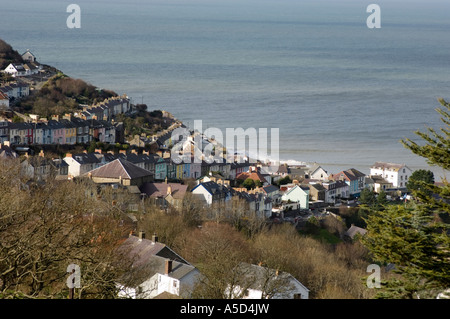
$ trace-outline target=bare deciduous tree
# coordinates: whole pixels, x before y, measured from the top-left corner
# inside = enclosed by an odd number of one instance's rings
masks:
[[[116,296],[114,279],[122,269],[117,267],[120,257],[114,252],[124,234],[128,233],[120,219],[111,214],[104,202],[100,201],[95,197],[87,196],[85,185],[67,181],[57,181],[49,177],[46,182],[37,182],[30,180],[23,174],[18,161],[2,160],[0,166],[0,191],[2,191],[0,213],[0,266],[0,293],[2,297],[11,298],[19,296],[33,298],[59,298],[67,296],[68,290],[66,283],[68,265],[72,263],[78,264],[82,271],[82,287],[78,291],[78,296],[83,298],[112,297]]]

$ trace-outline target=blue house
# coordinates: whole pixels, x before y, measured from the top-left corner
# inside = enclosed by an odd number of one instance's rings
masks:
[[[357,197],[361,196],[360,195],[361,190],[365,187],[365,174],[353,168],[351,168],[351,169],[339,172],[340,173],[334,174],[329,178],[329,179],[337,181],[340,180],[345,181],[348,186],[349,184],[349,190],[350,196]]]

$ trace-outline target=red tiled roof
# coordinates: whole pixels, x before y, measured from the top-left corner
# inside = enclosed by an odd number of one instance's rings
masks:
[[[251,171],[253,172],[243,172],[237,175],[236,178],[238,180],[244,180],[248,178],[249,178],[256,181],[257,180],[261,181],[262,183],[267,182],[267,181],[261,173],[256,171]]]

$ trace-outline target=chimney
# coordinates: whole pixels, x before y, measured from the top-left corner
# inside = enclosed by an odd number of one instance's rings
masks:
[[[126,155],[126,150],[119,150],[119,153],[122,154]]]
[[[44,157],[44,152],[42,149],[39,154],[40,157]]]
[[[102,149],[95,149],[95,153],[98,153],[102,154]]]
[[[155,232],[152,236],[152,240],[154,243],[158,242],[158,237],[156,233]]]
[[[143,241],[141,240],[145,239],[145,232],[144,231],[140,231],[139,234],[139,241]]]
[[[133,150],[132,148],[131,153],[134,154],[138,155],[138,153],[134,148]]]
[[[168,275],[171,271],[172,273],[172,262],[173,264],[172,260],[167,259],[165,262],[165,274]]]
[[[167,195],[171,195],[172,193],[172,188],[173,187],[169,186],[167,188]]]
[[[72,154],[70,153],[66,153],[66,157],[72,157]]]

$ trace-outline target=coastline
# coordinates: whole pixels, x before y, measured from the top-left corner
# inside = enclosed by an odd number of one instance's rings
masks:
[[[341,171],[351,168],[357,169],[364,173],[368,174],[371,165],[380,160],[384,160],[388,162],[393,162],[388,159],[372,158],[372,163],[368,162],[364,163],[358,162],[351,163],[342,161],[332,161],[332,157],[336,155],[338,151],[328,151],[330,154],[330,158],[325,158],[322,160],[326,153],[317,152],[317,158],[311,158],[311,154],[308,159],[302,158],[302,153],[307,152],[300,148],[296,150],[297,156],[290,154],[280,144],[280,153],[278,159],[281,164],[288,164],[294,166],[309,166],[320,165],[322,166],[331,173],[335,173]],[[444,177],[446,177],[445,172],[428,165],[425,161],[422,161],[421,165],[412,165],[406,161],[403,161],[402,164],[406,164],[414,170],[417,169],[429,169],[435,174],[437,179]],[[59,72],[73,79],[76,79],[60,69],[48,64],[42,64],[46,69],[51,70],[55,74]],[[160,109],[170,115],[180,125],[184,125],[182,120],[178,118],[177,114],[173,114],[169,112],[170,108],[166,109]],[[32,81],[36,82],[34,85],[35,90],[39,90],[48,78],[48,77],[39,82],[39,78],[36,78]],[[167,130],[163,130],[158,133],[159,136],[167,133]],[[270,155],[268,159],[257,158],[258,160],[265,161],[270,161]],[[100,89],[95,83],[85,82],[94,86],[98,89]],[[399,142],[399,150],[405,152]],[[287,148],[292,149],[291,145]],[[131,96],[131,102],[133,99]]]

